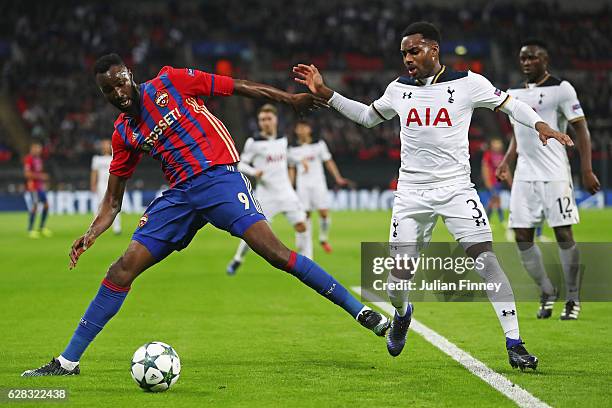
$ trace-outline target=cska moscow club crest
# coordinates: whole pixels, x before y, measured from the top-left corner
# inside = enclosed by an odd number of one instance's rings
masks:
[[[158,106],[162,107],[166,107],[168,105],[169,99],[168,93],[164,90],[160,90],[159,92],[158,90],[155,96],[155,102]]]
[[[142,228],[148,221],[148,216],[149,215],[145,214],[140,218],[138,225],[139,228]]]

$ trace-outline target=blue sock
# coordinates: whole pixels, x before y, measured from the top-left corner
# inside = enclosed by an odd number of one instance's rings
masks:
[[[310,259],[294,252],[292,252],[285,270],[299,279],[308,286],[344,309],[355,318],[364,307],[362,303],[348,292],[347,289],[338,282],[329,274]]]
[[[516,345],[523,343],[521,339],[513,339],[506,337],[506,348],[509,349],[515,346]]]
[[[126,297],[130,288],[119,287],[106,279],[104,279],[96,296],[90,304],[80,321],[67,347],[61,355],[68,360],[75,362],[79,361],[85,350],[108,321],[117,313]]]
[[[36,211],[31,211],[29,214],[28,231],[32,231],[36,215]]]
[[[503,208],[498,208],[497,211],[500,222],[503,222],[504,220],[504,213],[502,209]]]
[[[43,207],[43,212],[42,210],[40,225],[40,229],[43,229],[45,226],[46,221],[48,212],[48,208],[47,207]]]

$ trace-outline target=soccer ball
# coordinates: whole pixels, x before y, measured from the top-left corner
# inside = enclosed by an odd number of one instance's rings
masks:
[[[179,377],[181,368],[180,358],[171,346],[163,342],[155,341],[145,344],[137,349],[133,356],[131,364],[131,373],[132,377],[142,389],[153,392],[163,392],[176,383]]]

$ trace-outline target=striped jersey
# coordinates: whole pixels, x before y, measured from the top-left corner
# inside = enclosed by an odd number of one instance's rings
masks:
[[[113,157],[109,172],[120,177],[130,177],[144,153],[160,161],[166,178],[171,187],[204,171],[212,166],[239,162],[239,155],[230,134],[222,122],[211,113],[199,98],[216,95],[221,96],[233,95],[234,83],[232,78],[208,73],[190,68],[182,69],[164,66],[156,77],[138,86],[140,93],[139,99],[140,115],[137,119],[121,113],[115,122],[112,139]]]
[[[36,191],[44,189],[45,185],[44,180],[39,177],[39,174],[44,172],[43,160],[40,156],[36,156],[29,154],[24,157],[24,169],[35,174],[26,180],[26,187],[27,191]]]
[[[517,145],[518,156],[514,176],[514,180],[531,181],[571,181],[570,165],[565,146],[553,139],[549,140],[546,146],[542,145],[535,130],[525,126],[511,119]],[[508,94],[515,98],[524,102],[530,106],[554,129],[566,133],[568,123],[584,120],[584,114],[575,90],[569,82],[552,76],[548,76],[539,83],[523,84],[508,90]]]

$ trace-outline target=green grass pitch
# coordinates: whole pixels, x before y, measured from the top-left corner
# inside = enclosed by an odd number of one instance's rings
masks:
[[[92,216],[53,216],[48,225],[56,234],[50,239],[30,240],[25,236],[26,214],[0,214],[0,295],[2,310],[0,321],[0,388],[67,388],[70,396],[65,406],[109,407],[252,406],[372,407],[385,405],[413,407],[514,406],[512,402],[414,333],[409,334],[407,347],[398,359],[388,356],[384,342],[358,325],[348,315],[285,273],[274,270],[251,252],[236,277],[226,277],[225,268],[239,241],[211,227],[204,228],[185,251],[175,254],[137,278],[121,311],[106,327],[82,358],[80,376],[64,378],[20,378],[21,371],[41,365],[61,352],[109,266],[124,250],[139,216],[124,216],[125,234],[116,237],[109,231],[82,257],[76,270],[68,270],[68,253],[72,241],[86,229]],[[536,303],[520,303],[521,333],[529,349],[541,359],[538,371],[522,373],[509,367],[500,328],[489,303],[442,304],[429,302],[417,305],[415,317],[517,384],[552,406],[609,406],[612,396],[612,303],[585,303],[579,322],[559,322],[560,302],[556,305],[555,318],[545,321],[535,320]],[[331,240],[335,252],[329,256],[316,248],[315,259],[346,286],[359,285],[360,241],[386,241],[390,216],[388,212],[334,213]],[[167,342],[179,352],[183,366],[178,384],[166,393],[152,394],[140,391],[129,374],[131,354],[142,344],[155,340]],[[607,227],[612,211],[581,211],[582,223],[575,228],[576,240],[612,242],[612,231]],[[293,244],[293,235],[285,220],[276,219],[273,226],[287,244]],[[440,221],[433,239],[450,239]],[[501,226],[493,225],[496,238],[504,240]],[[41,404],[19,403],[23,407]]]

